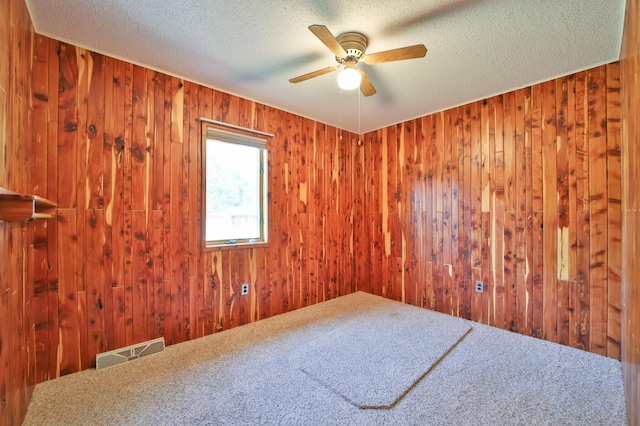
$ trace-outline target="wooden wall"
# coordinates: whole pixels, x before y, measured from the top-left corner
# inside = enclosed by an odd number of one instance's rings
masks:
[[[623,201],[623,230],[622,309],[622,359],[629,420],[630,425],[640,425],[640,244],[640,198],[638,186],[640,179],[640,90],[639,78],[640,74],[640,2],[636,0],[628,0],[623,40],[621,68],[623,135],[622,151],[623,157],[622,175],[623,187],[622,193]]]
[[[30,258],[30,243],[34,225],[0,221],[0,425],[20,424],[31,396],[34,378],[28,362],[33,358],[32,311],[33,279]],[[33,30],[27,10],[22,0],[0,0],[0,186],[27,193],[31,190],[29,158],[29,140],[31,133],[30,57],[33,35]]]
[[[360,148],[354,135],[310,120],[34,34],[22,0],[0,0],[0,136],[0,186],[53,199],[60,205],[56,219],[22,224],[0,222],[0,392],[3,402],[1,424],[20,424],[34,383],[91,367],[97,353],[161,336],[173,344],[360,290],[619,358],[622,263],[619,63],[614,63],[369,133]],[[200,252],[199,115],[276,134],[269,142],[269,175],[270,243],[267,247]],[[637,343],[628,353],[627,388],[637,391]],[[474,279],[487,283],[484,295],[473,292]],[[241,297],[238,292],[243,281],[251,284],[250,296]],[[637,287],[626,285],[627,297],[637,302]],[[638,93],[627,88],[621,93],[626,101]],[[627,227],[633,223],[633,211],[625,209]],[[627,268],[637,267],[628,256]]]
[[[34,314],[36,355],[33,359],[37,382],[90,367],[98,353],[163,335],[170,345],[358,290],[363,290],[618,358],[620,347],[620,211],[618,63],[370,133],[359,148],[354,136],[303,118],[40,36],[34,40],[33,103],[34,161],[44,166],[33,173],[34,188],[59,204],[57,221],[39,230],[35,275]],[[208,117],[277,134],[269,141],[270,247],[200,253],[198,116]],[[487,292],[479,298],[471,289],[472,278],[486,281]],[[240,283],[251,283],[250,297],[239,297]]]
[[[38,382],[91,367],[97,353],[162,336],[171,345],[325,300],[354,291],[352,220],[357,206],[353,203],[354,183],[352,172],[357,145],[353,134],[342,134],[335,128],[38,35],[34,40],[33,101],[34,164],[40,164],[32,177],[39,193],[58,203],[57,220],[39,228],[33,310],[37,351],[33,359]],[[200,217],[200,124],[196,119],[201,116],[276,134],[269,142],[269,247],[201,252]],[[240,297],[240,285],[250,282],[250,295]]]
[[[619,63],[614,63],[365,134],[365,146],[356,159],[356,194],[355,243],[357,288],[435,310],[615,358],[620,358],[621,226],[620,127]],[[484,294],[474,292],[474,280],[482,280],[486,285]]]

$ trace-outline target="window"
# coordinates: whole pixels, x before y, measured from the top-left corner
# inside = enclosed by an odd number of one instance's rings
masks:
[[[267,243],[267,176],[267,152],[265,140],[242,133],[235,133],[204,125],[203,160],[203,222],[205,247],[225,246],[242,244]]]

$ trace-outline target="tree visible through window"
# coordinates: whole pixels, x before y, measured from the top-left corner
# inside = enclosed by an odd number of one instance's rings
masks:
[[[207,127],[205,133],[205,140],[203,153],[204,197],[204,230],[206,246],[255,243],[266,242],[266,142],[262,139]]]

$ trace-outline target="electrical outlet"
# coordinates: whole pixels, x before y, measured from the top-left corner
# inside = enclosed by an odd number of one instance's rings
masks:
[[[477,280],[479,281],[475,281],[475,291],[479,293],[483,293],[484,291],[484,285],[483,281],[481,281]]]
[[[243,283],[241,287],[241,295],[248,295],[249,293],[249,284],[247,283]]]

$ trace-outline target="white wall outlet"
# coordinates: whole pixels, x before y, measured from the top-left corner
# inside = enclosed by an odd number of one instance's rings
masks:
[[[241,286],[241,295],[248,295],[249,293],[249,284],[247,283],[243,283]]]
[[[478,293],[483,293],[484,291],[484,285],[483,281],[477,280],[479,281],[475,281],[475,291]]]

